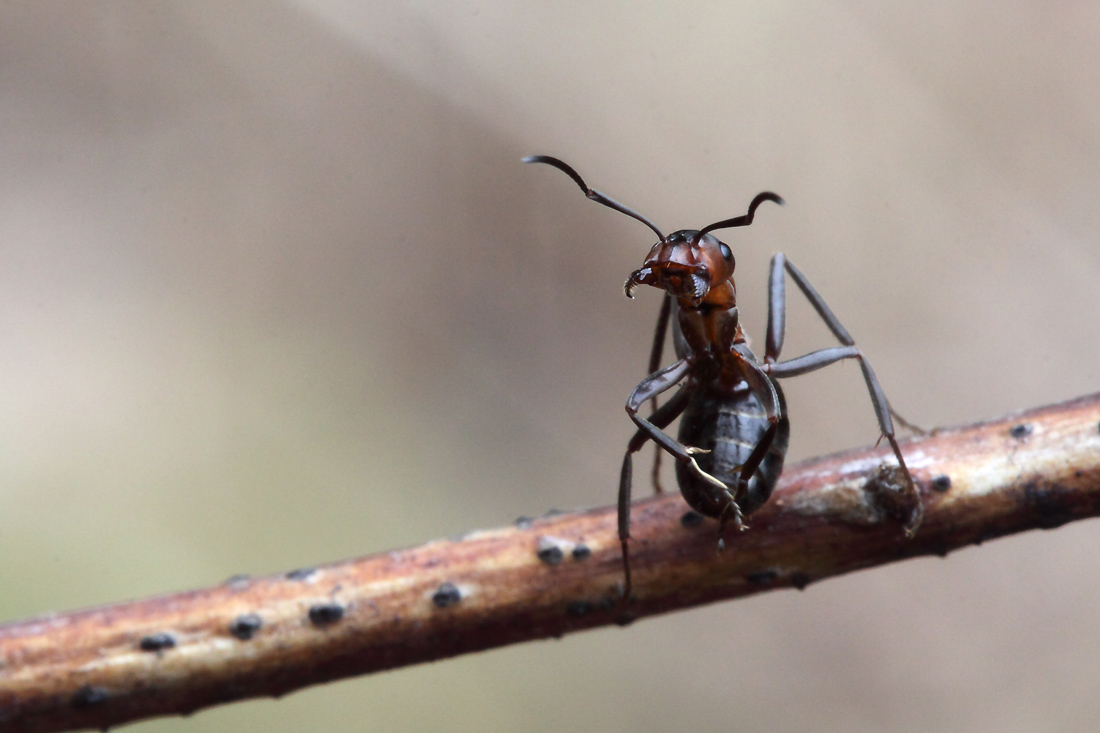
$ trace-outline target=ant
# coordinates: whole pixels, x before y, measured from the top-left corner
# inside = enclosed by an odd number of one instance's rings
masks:
[[[845,359],[858,360],[883,437],[889,442],[915,504],[903,529],[911,538],[924,516],[921,498],[895,438],[892,415],[908,426],[892,409],[867,359],[811,283],[781,252],[771,258],[769,281],[769,308],[764,360],[759,360],[749,348],[739,322],[733,277],[735,261],[731,248],[709,233],[715,230],[751,225],[758,207],[766,201],[782,205],[784,200],[770,191],[753,197],[746,214],[713,223],[700,230],[679,230],[666,237],[649,219],[589,187],[574,169],[557,158],[539,155],[523,158],[524,163],[544,163],[565,172],[590,199],[644,223],[659,237],[640,268],[631,273],[623,288],[629,299],[640,284],[665,290],[650,361],[650,374],[632,391],[625,408],[638,430],[629,442],[622,465],[618,501],[618,528],[625,573],[624,597],[629,603],[632,587],[629,553],[632,457],[649,439],[676,458],[676,478],[685,501],[697,512],[719,520],[719,551],[725,546],[721,534],[729,521],[740,530],[748,529],[743,518],[767,502],[779,478],[789,443],[789,424],[784,396],[777,380],[801,375]],[[778,361],[785,336],[785,273],[790,276],[842,346],[821,349],[793,359]],[[676,362],[659,369],[668,321],[672,320]],[[662,407],[656,408],[656,397],[683,382],[683,386]],[[677,440],[663,431],[676,417],[681,417]],[[653,399],[655,409],[648,419],[637,415],[644,403]]]

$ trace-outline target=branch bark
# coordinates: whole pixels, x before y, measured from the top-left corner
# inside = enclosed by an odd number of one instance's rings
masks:
[[[787,469],[770,503],[750,518],[752,530],[727,538],[727,551],[717,554],[715,524],[689,512],[679,495],[659,496],[634,504],[631,547],[636,597],[629,605],[621,602],[622,573],[614,506],[518,522],[514,525],[329,565],[260,578],[237,577],[215,587],[64,614],[54,614],[0,626],[0,731],[43,731],[108,727],[147,717],[187,713],[211,705],[258,696],[276,696],[316,683],[612,624],[768,590],[796,587],[855,570],[926,554],[942,555],[967,545],[1034,528],[1051,528],[1100,513],[1100,398],[1099,394],[985,423],[939,431],[903,442],[902,450],[925,499],[926,515],[916,538],[906,540],[901,527],[908,514],[888,449],[858,450],[807,461]]]

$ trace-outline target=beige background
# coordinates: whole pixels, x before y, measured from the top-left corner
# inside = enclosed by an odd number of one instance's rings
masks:
[[[1088,3],[758,3],[678,2],[643,10],[635,3],[302,2],[0,4],[0,565],[0,617],[8,619],[215,583],[236,572],[263,573],[373,552],[560,508],[612,503],[629,425],[621,405],[644,371],[658,294],[625,300],[620,285],[653,243],[643,226],[590,203],[557,171],[519,165],[522,154],[551,153],[569,160],[596,186],[673,230],[736,215],[759,189],[778,190],[789,203],[726,238],[737,252],[740,303],[751,335],[762,336],[767,258],[783,248],[818,287],[868,354],[897,409],[926,426],[971,421],[1091,392],[1100,387],[1100,10]],[[753,599],[313,689],[282,700],[243,703],[131,730],[600,730],[1094,730],[1100,719],[1099,524],[1088,522]],[[793,460],[875,441],[875,423],[856,367],[847,365],[788,382]],[[788,355],[831,343],[805,302],[791,297]]]

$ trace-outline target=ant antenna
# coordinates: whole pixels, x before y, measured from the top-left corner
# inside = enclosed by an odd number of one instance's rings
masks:
[[[662,243],[667,241],[665,235],[647,218],[601,193],[588,187],[578,173],[570,166],[559,159],[550,156],[540,155],[523,157],[522,162],[527,163],[542,163],[550,165],[566,173],[581,189],[589,199],[613,209],[633,218],[645,224],[656,233]],[[752,209],[750,207],[749,221],[751,222]]]
[[[752,201],[749,206],[747,214],[718,222],[709,225],[700,230],[696,236],[695,241],[699,240],[706,234],[716,229],[746,226],[750,225],[753,220],[755,212],[759,205],[766,201],[771,201],[780,205],[784,204],[783,198],[771,192],[760,192]]]

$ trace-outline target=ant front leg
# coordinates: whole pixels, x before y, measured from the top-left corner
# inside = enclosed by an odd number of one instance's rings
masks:
[[[618,531],[623,555],[625,580],[624,598],[629,599],[632,591],[632,581],[629,562],[628,541],[630,537],[630,515],[632,472],[632,457],[648,440],[652,440],[662,449],[667,451],[679,460],[689,463],[693,471],[702,478],[726,490],[725,484],[703,471],[693,456],[707,451],[683,445],[668,435],[662,430],[684,411],[694,390],[690,384],[681,389],[672,399],[653,414],[652,422],[636,414],[645,402],[652,399],[676,385],[689,373],[691,363],[685,358],[650,375],[637,386],[630,396],[625,410],[638,427],[638,431],[629,442],[622,464],[618,502]]]
[[[855,344],[854,340],[806,277],[780,252],[772,257],[769,281],[769,310],[766,341],[765,363],[760,369],[773,378],[793,377],[822,368],[843,359],[855,359],[859,362],[880,427],[882,435],[889,443],[904,475],[910,492],[916,498],[916,507],[905,527],[906,534],[911,537],[916,531],[923,517],[923,505],[920,494],[906,465],[895,436],[891,415],[893,411],[869,362]],[[777,362],[784,341],[785,302],[784,269],[788,273],[833,334],[845,346],[823,349],[783,362]]]
[[[673,387],[685,377],[690,367],[686,358],[681,360],[648,376],[637,386],[628,399],[626,410],[639,429],[629,442],[622,464],[618,500],[618,529],[624,566],[625,583],[623,597],[628,603],[632,593],[632,579],[630,569],[628,548],[632,475],[632,455],[640,449],[649,438],[659,443],[673,441],[661,430],[684,410],[690,391],[682,388],[671,401],[653,413],[651,422],[637,416],[637,412],[647,400],[655,400],[658,395]]]

